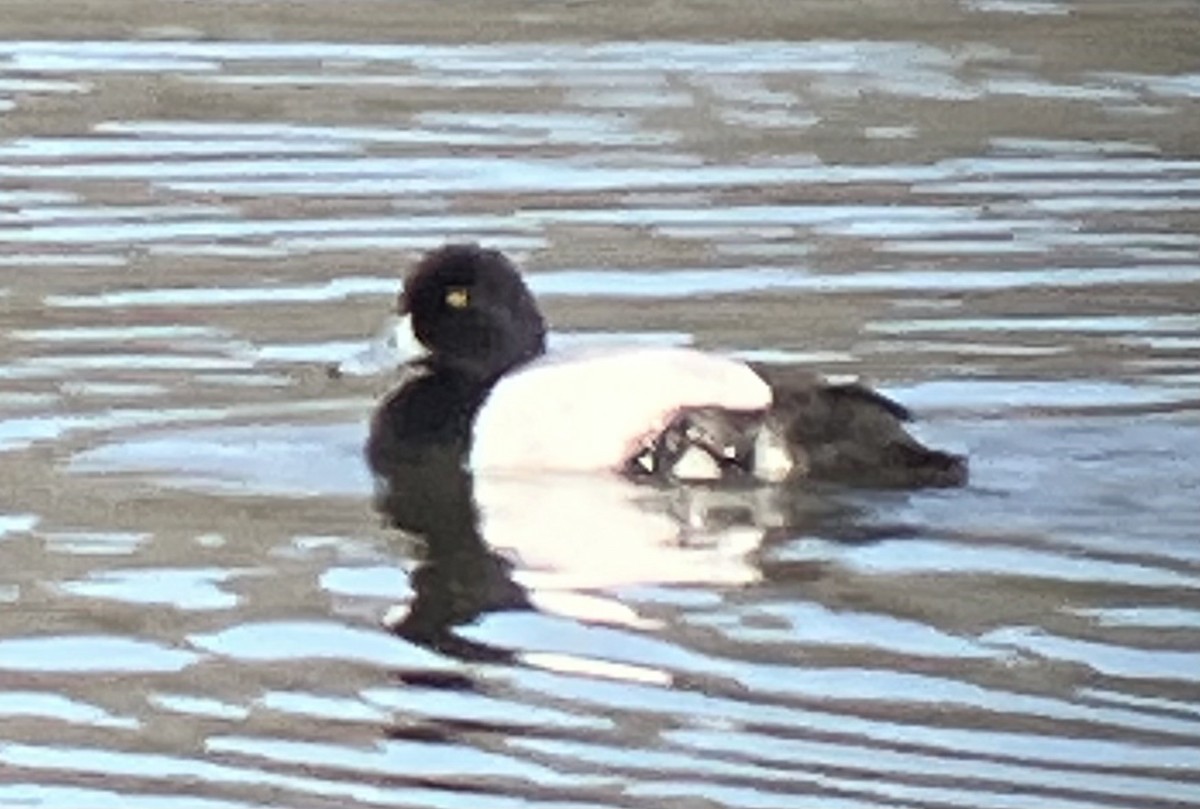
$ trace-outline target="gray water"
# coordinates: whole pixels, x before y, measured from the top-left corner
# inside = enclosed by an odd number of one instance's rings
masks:
[[[1133,807],[1200,806],[1200,13],[1194,3],[979,0],[843,4],[773,0],[718,8],[677,3],[181,3],[123,0],[104,7],[11,0],[0,24],[0,806],[91,807]],[[422,531],[394,529],[376,510],[360,451],[368,416],[387,375],[329,374],[366,356],[413,256],[448,239],[479,239],[520,259],[561,340],[683,343],[865,379],[914,408],[922,438],[972,456],[968,489],[904,493],[817,489],[736,499],[714,492],[649,492],[586,477],[478,481],[468,500],[447,492]]]

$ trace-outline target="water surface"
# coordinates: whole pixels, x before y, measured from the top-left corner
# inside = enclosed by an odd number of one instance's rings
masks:
[[[185,4],[129,0],[104,8],[13,0],[0,30],[0,806],[841,807],[1164,807],[1200,805],[1200,291],[1200,77],[1195,63],[1200,20],[1192,3],[1076,2],[758,3],[710,9],[638,4]],[[685,344],[866,379],[914,408],[921,437],[972,456],[970,488],[906,493],[807,488],[785,492],[644,491],[605,479],[428,477],[421,507],[376,500],[360,452],[370,410],[387,376],[326,371],[349,360],[364,367],[408,261],[446,239],[483,240],[521,259],[562,344],[620,341]]]

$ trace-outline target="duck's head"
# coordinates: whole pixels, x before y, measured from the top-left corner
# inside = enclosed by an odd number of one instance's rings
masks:
[[[424,255],[407,278],[398,303],[398,311],[407,317],[416,340],[429,352],[426,362],[432,367],[453,370],[484,380],[493,380],[509,370],[542,354],[545,348],[546,325],[533,297],[513,264],[501,252],[469,244],[456,244],[441,247]]]

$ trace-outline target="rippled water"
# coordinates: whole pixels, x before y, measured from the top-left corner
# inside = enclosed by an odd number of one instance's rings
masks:
[[[1200,807],[1200,269],[1200,17],[1191,3],[981,0],[844,4],[761,0],[742,9],[626,4],[191,4],[125,0],[106,10],[12,0],[0,23],[0,806],[845,807]],[[962,491],[659,492],[582,479],[428,480],[425,502],[376,504],[360,452],[367,415],[386,377],[326,372],[363,362],[412,256],[445,240],[471,238],[521,258],[561,340],[685,343],[867,379],[916,409],[923,438],[972,455],[974,481]]]

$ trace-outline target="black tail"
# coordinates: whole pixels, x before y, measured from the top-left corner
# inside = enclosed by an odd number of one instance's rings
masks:
[[[903,423],[911,418],[906,408],[883,395],[859,384],[832,385],[802,370],[778,366],[756,366],[756,370],[769,382],[775,395],[769,416],[790,447],[804,453],[809,477],[866,486],[891,487],[948,487],[964,485],[969,478],[966,458],[926,447],[909,434]]]

